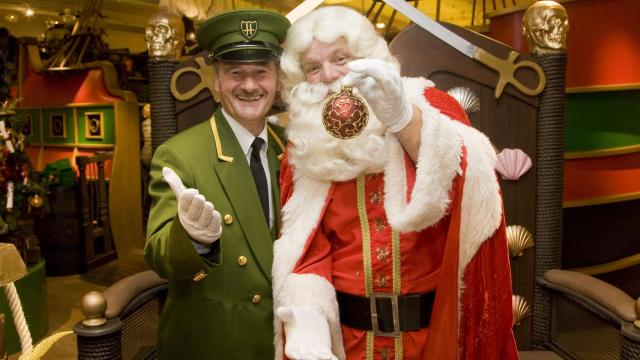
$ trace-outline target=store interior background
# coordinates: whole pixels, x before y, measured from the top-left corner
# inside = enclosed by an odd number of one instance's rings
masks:
[[[601,214],[622,214],[620,221],[629,239],[640,241],[640,231],[637,227],[637,217],[629,213],[640,206],[640,166],[640,122],[637,115],[640,109],[640,2],[636,0],[566,0],[560,1],[567,9],[571,23],[567,43],[568,58],[566,88],[567,98],[565,164],[565,217],[576,223],[583,222],[591,207],[610,206]],[[90,290],[102,291],[121,278],[146,269],[141,253],[145,235],[141,231],[134,245],[117,259],[89,271],[65,270],[46,278],[47,335],[70,329],[85,317],[80,310],[80,298]],[[521,20],[521,14],[534,0],[499,0],[487,1],[465,0],[423,0],[415,2],[420,10],[431,17],[476,31],[503,42],[521,52],[528,53],[527,45],[514,19],[510,14],[519,13],[515,20]],[[144,33],[150,16],[159,10],[162,0],[96,0],[104,17],[98,20],[97,27],[104,29],[102,40],[120,61],[127,54],[135,58],[137,65],[147,60]],[[65,13],[79,14],[88,1],[72,0],[57,0],[53,1],[1,0],[0,5],[0,28],[6,28],[15,37],[32,37],[40,41],[46,36],[47,27],[62,19]],[[237,8],[265,8],[285,14],[301,2],[294,0],[270,1],[211,1],[207,14],[197,13],[191,21],[194,31],[203,19],[220,11]],[[410,23],[405,17],[385,7],[374,20],[380,32],[390,39]],[[127,87],[138,92],[136,109],[139,122],[135,127],[142,132],[142,108],[148,101],[146,90],[148,79],[142,65],[140,71],[130,77]],[[76,357],[75,336],[68,335],[56,343],[44,359],[71,359]],[[327,0],[325,4],[350,6],[364,14],[378,1],[367,0]],[[49,159],[59,158],[60,154],[48,153],[45,147],[43,158],[31,157],[43,169]],[[624,147],[625,151],[602,156],[609,149]],[[185,1],[182,8],[188,10],[192,1]],[[378,10],[374,8],[369,18],[373,18]],[[8,359],[17,359],[19,354],[12,354]],[[592,103],[586,110],[580,107]]]

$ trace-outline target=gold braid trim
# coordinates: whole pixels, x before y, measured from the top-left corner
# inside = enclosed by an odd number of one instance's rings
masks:
[[[362,175],[357,178],[357,205],[359,218],[361,227],[362,245],[363,267],[365,282],[365,294],[368,298],[371,294],[373,288],[372,283],[372,270],[370,244],[370,234],[368,218],[366,208],[365,185],[365,179]],[[365,352],[366,360],[373,360],[374,352],[374,336],[372,331],[367,331],[366,336],[366,347]]]
[[[393,290],[394,294],[401,295],[401,265],[400,242],[400,234],[396,231],[392,229],[392,264]],[[395,338],[395,360],[403,360],[403,351],[402,332],[400,332],[400,336]]]

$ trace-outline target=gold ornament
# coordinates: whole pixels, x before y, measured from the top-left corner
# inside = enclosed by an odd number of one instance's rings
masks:
[[[43,198],[36,194],[32,197],[31,197],[29,201],[31,206],[32,206],[35,208],[41,208],[43,205]]]
[[[368,110],[365,102],[363,98],[353,92],[351,87],[343,86],[340,92],[333,95],[324,103],[322,114],[322,119],[323,125],[327,132],[333,136],[340,139],[348,139],[353,138],[361,134],[368,122]]]

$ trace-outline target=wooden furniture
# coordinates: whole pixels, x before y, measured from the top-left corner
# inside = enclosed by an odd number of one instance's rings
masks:
[[[48,276],[60,276],[80,273],[84,271],[82,244],[79,214],[79,207],[77,203],[77,186],[67,188],[56,185],[49,188],[48,200],[50,212],[45,217],[35,219],[35,233],[40,241],[42,255],[46,260],[46,272]]]
[[[87,272],[117,257],[112,238],[108,201],[108,183],[105,177],[105,163],[111,160],[114,152],[99,152],[92,156],[79,156],[75,158],[79,173],[78,179],[81,227],[81,235],[84,245],[84,264]]]
[[[20,46],[20,63],[18,97],[22,99],[17,111],[28,119],[28,131],[25,135],[30,145],[26,150],[36,171],[42,171],[47,164],[66,158],[74,166],[76,157],[84,156],[91,157],[98,152],[108,151],[114,153],[105,171],[105,178],[109,178],[109,190],[106,196],[113,247],[121,257],[141,252],[144,245],[144,234],[142,226],[140,151],[140,117],[137,100],[132,92],[120,89],[117,84],[117,76],[113,64],[103,61],[76,64],[71,68],[52,70],[43,65],[38,52],[38,45],[35,39],[22,38]],[[47,246],[48,236],[58,236],[51,232],[40,238],[43,249]]]

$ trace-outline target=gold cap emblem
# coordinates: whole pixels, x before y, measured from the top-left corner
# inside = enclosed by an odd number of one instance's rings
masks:
[[[240,26],[242,34],[249,40],[253,38],[256,34],[258,29],[258,25],[257,21],[253,20],[255,21],[240,21]]]

